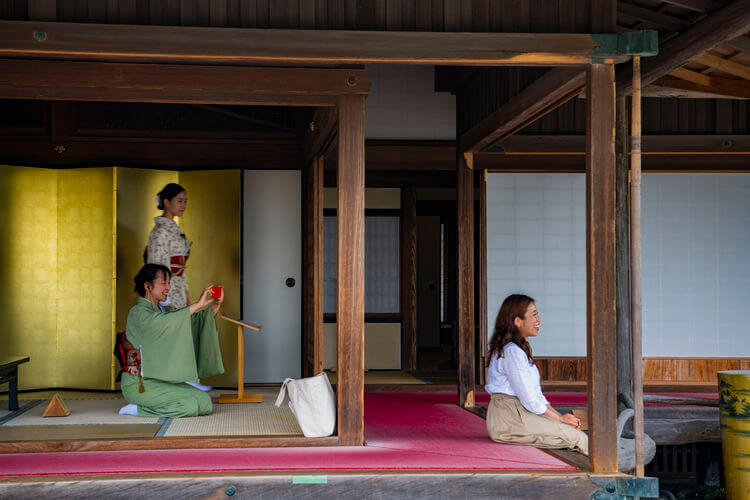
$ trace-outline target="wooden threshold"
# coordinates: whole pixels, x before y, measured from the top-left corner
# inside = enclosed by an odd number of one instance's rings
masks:
[[[254,436],[250,437],[234,436],[203,436],[199,437],[157,437],[145,439],[118,439],[84,440],[32,441],[12,441],[0,442],[0,453],[31,453],[54,452],[109,451],[167,449],[203,449],[238,448],[293,447],[328,446],[339,446],[339,440],[337,436],[318,438],[307,438],[299,436]]]

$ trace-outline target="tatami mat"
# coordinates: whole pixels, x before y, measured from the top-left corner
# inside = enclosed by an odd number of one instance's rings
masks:
[[[5,422],[2,426],[17,426],[66,425],[101,424],[158,424],[158,418],[145,418],[118,414],[119,409],[127,403],[123,398],[101,399],[82,399],[62,398],[71,414],[66,417],[50,417],[46,418],[42,416],[48,404],[48,400],[43,401],[21,414]]]
[[[213,409],[214,413],[209,416],[192,417],[173,419],[166,431],[159,434],[164,437],[187,436],[261,436],[284,435],[303,435],[294,416],[285,404],[278,408],[268,405],[244,404],[214,404]]]

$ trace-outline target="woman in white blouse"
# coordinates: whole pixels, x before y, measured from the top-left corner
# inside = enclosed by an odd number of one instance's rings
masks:
[[[562,415],[552,407],[542,393],[539,372],[534,362],[528,338],[538,336],[541,321],[534,299],[525,295],[513,294],[505,299],[499,311],[489,349],[489,367],[485,389],[491,396],[487,417],[487,430],[492,440],[499,442],[531,445],[541,448],[572,448],[588,456],[588,437],[580,428],[580,420],[571,414]]]

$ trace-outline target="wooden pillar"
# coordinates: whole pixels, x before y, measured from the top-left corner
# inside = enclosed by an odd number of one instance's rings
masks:
[[[474,312],[474,173],[472,169],[473,156],[468,153],[465,157],[459,149],[457,155],[457,294],[458,379],[458,394],[459,404],[463,407],[474,407],[475,356],[474,351],[475,347],[474,336],[475,325]]]
[[[591,64],[587,71],[586,177],[587,222],[586,227],[587,249],[587,344],[589,435],[590,467],[592,472],[617,472],[617,449],[616,420],[617,416],[616,383],[617,366],[616,362],[615,223],[615,98],[614,64]]]
[[[338,239],[337,244],[337,339],[338,379],[337,388],[339,445],[362,445],[364,441],[363,416],[364,367],[364,255],[365,159],[364,137],[365,115],[365,98],[361,95],[344,95],[339,98],[338,111],[338,157],[337,180],[338,193],[337,216]]]
[[[402,370],[416,370],[417,338],[416,326],[417,322],[417,265],[416,261],[417,243],[416,225],[417,215],[416,191],[412,183],[404,183],[401,188],[400,246],[400,278],[401,283],[400,292],[401,338]]]
[[[304,315],[303,328],[304,342],[303,367],[305,376],[312,376],[319,373],[323,370],[323,209],[323,170],[324,160],[323,156],[316,156],[304,170],[304,239],[303,252],[304,272],[303,287]]]
[[[617,376],[618,412],[627,407],[632,407],[631,337],[630,324],[630,252],[629,222],[630,200],[629,192],[630,188],[629,179],[630,162],[629,153],[629,117],[626,97],[618,97],[616,103],[616,213],[615,228],[616,250],[616,299],[617,363],[618,367]]]
[[[479,295],[478,313],[479,317],[478,321],[479,325],[479,358],[480,364],[479,369],[480,385],[484,386],[486,379],[486,358],[488,335],[487,306],[487,169],[480,170],[479,197],[479,215],[478,234],[479,253],[477,261],[479,269],[477,274],[479,281],[478,291]]]

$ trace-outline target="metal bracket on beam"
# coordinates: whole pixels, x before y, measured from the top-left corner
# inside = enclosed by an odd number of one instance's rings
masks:
[[[653,56],[658,54],[658,32],[654,30],[641,30],[616,34],[592,34],[592,39],[600,44],[590,52],[590,56],[604,56],[620,55],[631,56],[635,55],[644,56]]]
[[[636,476],[623,478],[595,477],[590,477],[591,481],[603,488],[593,493],[590,498],[593,500],[614,500],[627,499],[636,497],[645,498],[654,498],[659,496],[659,491],[658,478],[652,477],[637,477]]]

